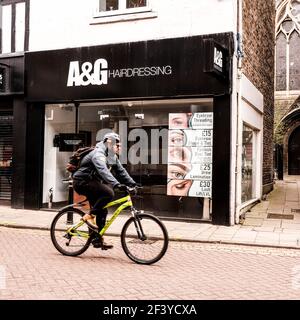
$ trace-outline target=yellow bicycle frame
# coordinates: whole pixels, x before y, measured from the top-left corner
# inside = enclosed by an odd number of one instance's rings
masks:
[[[132,207],[132,201],[130,195],[128,195],[126,196],[121,198],[114,201],[110,202],[104,207],[103,208],[105,209],[114,206],[118,204],[121,204],[114,212],[111,218],[107,221],[105,225],[99,233],[102,236],[120,213],[126,208],[128,207]]]
[[[103,207],[105,209],[116,205],[121,204],[114,212],[112,216],[106,223],[99,233],[102,237],[106,231],[116,218],[124,209],[128,207],[132,207],[132,201],[130,195],[121,198],[114,201],[109,202],[107,205]],[[74,226],[73,226],[67,230],[67,233],[73,236],[79,236],[87,238],[89,237],[89,234],[88,234],[77,229],[85,223],[84,221],[80,221],[79,223]]]

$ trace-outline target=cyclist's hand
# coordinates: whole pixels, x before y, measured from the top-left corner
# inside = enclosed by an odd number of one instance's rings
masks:
[[[114,190],[115,189],[122,191],[128,191],[128,187],[126,185],[122,184],[116,184],[118,185],[114,186]]]

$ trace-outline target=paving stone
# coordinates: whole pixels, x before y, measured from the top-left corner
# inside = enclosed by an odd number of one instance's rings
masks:
[[[267,232],[273,232],[275,231],[275,227],[265,226],[262,225],[261,227],[254,227],[254,231],[260,232],[258,231]]]
[[[264,220],[265,219],[259,218],[247,218],[243,223],[243,225],[248,226],[261,226]]]
[[[257,235],[262,232],[287,235],[291,234],[291,240],[295,234],[300,234],[300,213],[292,213],[294,216],[294,220],[280,219],[271,219],[267,218],[268,213],[291,214],[291,210],[300,208],[299,196],[300,192],[300,180],[295,183],[285,182],[277,180],[273,191],[267,196],[267,200],[259,203],[244,214],[245,219],[242,224],[231,226],[216,226],[209,223],[194,223],[163,220],[167,228],[171,239],[198,241],[221,240],[234,241],[234,238],[252,244]],[[16,227],[24,226],[30,228],[30,227],[41,228],[49,228],[53,218],[56,214],[56,212],[45,210],[38,211],[34,210],[13,209],[8,207],[0,206],[0,224]],[[108,231],[108,235],[119,235],[123,226],[124,222],[128,219],[128,215],[124,216],[122,215],[117,218]],[[274,236],[274,246],[278,243],[278,238]],[[272,238],[267,238],[268,243],[272,244]],[[289,242],[289,238],[282,238],[282,241]],[[244,231],[249,233],[238,233]],[[261,236],[258,236],[259,241]]]

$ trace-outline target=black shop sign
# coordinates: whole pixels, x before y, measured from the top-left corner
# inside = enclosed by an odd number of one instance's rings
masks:
[[[27,90],[27,99],[33,101],[54,101],[87,100],[153,97],[174,97],[229,93],[230,84],[228,79],[233,39],[232,33],[147,41],[88,47],[72,48],[67,49],[25,53],[25,70],[27,78],[26,84]],[[216,48],[211,47],[213,43],[217,43]]]

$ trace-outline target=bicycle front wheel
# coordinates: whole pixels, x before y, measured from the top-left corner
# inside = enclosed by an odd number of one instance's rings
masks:
[[[67,208],[60,211],[55,217],[51,225],[51,239],[53,244],[58,251],[64,255],[71,256],[76,256],[81,254],[87,250],[89,246],[91,241],[89,229],[86,223],[77,228],[75,226],[79,223],[81,219],[84,214],[81,210],[74,208]],[[72,225],[74,228],[72,230]]]
[[[167,231],[163,223],[158,218],[153,215],[144,213],[138,213],[136,217],[132,217],[125,223],[121,233],[121,244],[126,255],[133,261],[140,264],[152,264],[158,261],[163,257],[167,250],[169,240]]]

